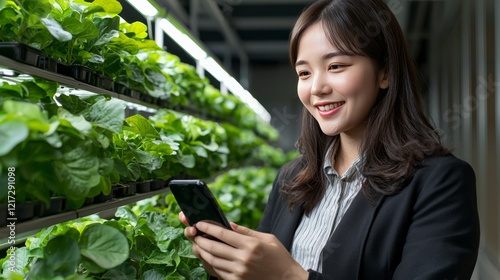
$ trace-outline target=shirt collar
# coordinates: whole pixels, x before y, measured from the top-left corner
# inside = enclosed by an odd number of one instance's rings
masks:
[[[341,177],[333,167],[333,162],[331,162],[331,155],[336,153],[339,145],[339,140],[335,140],[328,149],[325,155],[323,168],[327,178],[337,177],[341,179],[341,180],[345,180],[349,181],[353,179],[355,174],[361,174],[361,168],[363,156],[361,155],[357,158]]]

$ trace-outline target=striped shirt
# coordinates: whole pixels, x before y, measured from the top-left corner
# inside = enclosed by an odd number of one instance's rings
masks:
[[[361,188],[363,178],[359,169],[360,167],[361,157],[358,157],[342,176],[339,176],[328,158],[325,159],[324,167],[324,171],[328,180],[327,187],[324,196],[319,203],[313,210],[309,216],[304,215],[295,233],[291,250],[292,256],[305,270],[311,269],[320,272],[322,272],[321,253],[328,240],[335,230],[354,198]]]

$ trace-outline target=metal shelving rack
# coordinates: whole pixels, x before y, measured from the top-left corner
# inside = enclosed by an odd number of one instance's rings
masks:
[[[170,192],[168,188],[164,188],[144,193],[136,194],[132,196],[120,198],[114,198],[105,202],[89,205],[76,210],[69,211],[45,217],[32,219],[24,222],[16,223],[16,243],[24,240],[29,236],[35,233],[39,229],[60,223],[88,216],[94,214],[98,214],[102,217],[112,217],[118,207],[136,202],[157,195]],[[9,228],[5,226],[0,229],[0,251],[13,245],[8,243]],[[26,237],[17,238],[17,234],[27,233]]]
[[[136,202],[150,197],[169,192],[168,187],[144,193],[138,193],[132,196],[120,198],[114,198],[105,202],[89,205],[76,210],[69,211],[53,215],[34,219],[22,222],[16,222],[15,233],[16,231],[16,243],[11,245],[8,241],[10,230],[7,226],[0,227],[0,250],[3,250],[13,245],[19,244],[23,242],[38,230],[52,225],[95,214],[107,217],[113,217],[115,212],[118,207]],[[154,112],[158,109],[157,105],[152,104],[124,95],[93,86],[76,80],[72,78],[22,63],[0,55],[0,67],[17,72],[57,82],[61,85],[83,94],[105,94],[118,99],[125,101],[128,106],[134,106],[139,110],[148,113]]]

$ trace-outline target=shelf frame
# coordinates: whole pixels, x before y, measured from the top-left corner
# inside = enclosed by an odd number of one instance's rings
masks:
[[[144,193],[138,193],[132,196],[118,198],[114,198],[105,202],[93,204],[78,209],[40,218],[36,218],[24,222],[16,223],[15,228],[16,235],[26,233],[34,234],[39,230],[46,227],[95,214],[109,212],[117,209],[118,207],[126,205],[161,194],[168,194],[171,190],[167,187]],[[3,250],[13,245],[8,243],[8,238],[10,230],[7,226],[3,226],[0,230],[0,250]],[[15,245],[20,244],[16,237]]]
[[[77,80],[71,77],[63,75],[42,69],[16,61],[7,57],[0,55],[0,66],[18,72],[57,82],[61,85],[71,88],[84,91],[93,94],[105,94],[110,96],[136,105],[140,105],[154,110],[158,110],[159,106],[134,98],[88,84]]]

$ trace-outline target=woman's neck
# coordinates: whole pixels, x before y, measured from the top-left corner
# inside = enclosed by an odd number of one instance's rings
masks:
[[[342,133],[339,138],[339,145],[335,155],[334,168],[341,177],[345,172],[353,163],[360,155],[360,138],[354,138]]]

